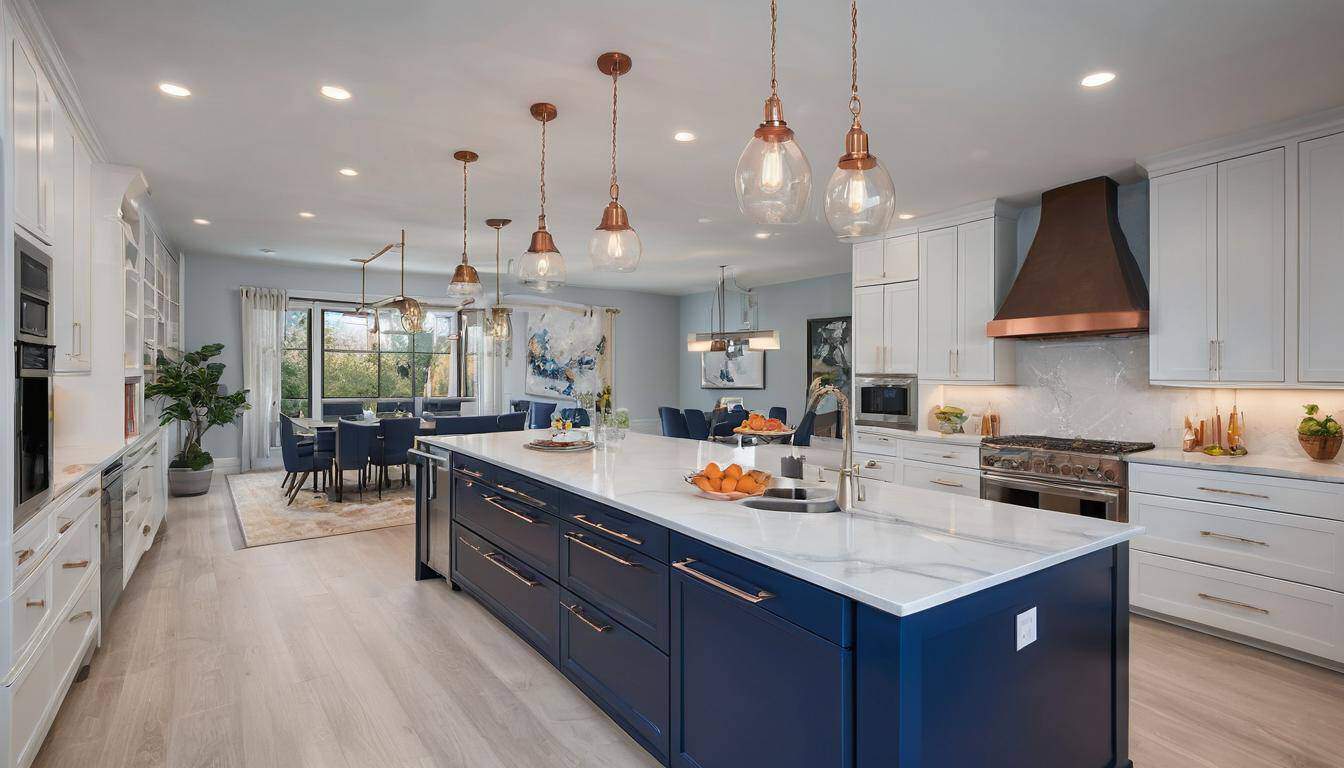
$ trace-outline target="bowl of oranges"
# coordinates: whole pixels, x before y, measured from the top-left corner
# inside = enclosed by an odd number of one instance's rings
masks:
[[[736,434],[778,437],[791,434],[795,431],[777,418],[768,418],[762,413],[752,412],[744,422],[733,429]]]
[[[700,490],[696,495],[717,500],[736,501],[748,497],[762,495],[768,486],[772,478],[771,474],[761,470],[744,468],[734,462],[722,468],[715,462],[709,462],[705,467],[696,473],[686,477],[687,482]]]

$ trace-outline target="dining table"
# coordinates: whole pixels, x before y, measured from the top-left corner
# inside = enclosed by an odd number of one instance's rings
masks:
[[[319,431],[328,430],[336,430],[336,444],[333,455],[339,455],[339,430],[337,430],[337,422],[326,421],[322,419],[309,417],[292,417],[292,421],[298,431],[310,434],[315,434]],[[327,494],[329,500],[335,502],[343,502],[343,484],[341,471],[337,470]],[[421,434],[433,434],[436,426],[434,420],[426,420],[421,418]],[[370,426],[378,425],[382,419],[377,417],[369,419],[346,419],[353,423]],[[383,435],[379,434],[376,439],[381,442]],[[382,487],[380,483],[378,490],[381,496]]]

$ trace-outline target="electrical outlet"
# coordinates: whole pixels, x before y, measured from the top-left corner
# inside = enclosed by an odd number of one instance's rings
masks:
[[[1016,620],[1016,650],[1020,651],[1027,646],[1035,642],[1037,638],[1037,607],[1032,608],[1017,615]]]

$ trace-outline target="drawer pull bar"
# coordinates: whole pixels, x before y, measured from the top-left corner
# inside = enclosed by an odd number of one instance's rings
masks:
[[[526,502],[542,507],[547,507],[546,503],[527,494],[519,491],[501,483],[496,483],[496,487],[501,490],[514,495]]]
[[[142,528],[142,535],[148,536],[152,527],[148,524],[144,524]]]
[[[625,567],[641,567],[640,563],[623,558],[594,545],[586,541],[582,534],[567,532],[565,538],[584,547]]]
[[[643,540],[625,533],[610,528],[599,522],[589,520],[584,514],[578,514],[573,516],[576,521],[608,534],[614,536],[637,546],[644,544]]]
[[[90,560],[86,559],[72,562],[66,562],[62,564],[62,569],[80,569],[88,567],[90,564]]]
[[[749,603],[756,604],[773,598],[777,595],[767,591],[758,589],[753,593],[745,591],[723,581],[690,567],[696,560],[691,558],[672,563],[672,567],[704,583],[722,590]]]
[[[1196,595],[1202,599],[1208,601],[1244,609],[1263,614],[1268,615],[1270,611],[1260,607],[1245,603],[1200,592]]]
[[[865,468],[872,469],[879,468],[879,463],[875,460],[870,460],[865,464]]]
[[[29,608],[45,608],[47,602],[43,599],[36,600],[30,600],[26,601],[25,606]]]
[[[69,624],[85,619],[91,619],[94,613],[90,610],[86,610],[72,615],[68,619]]]
[[[68,520],[62,524],[58,530],[58,535],[64,534],[73,525],[74,521],[72,520]]]
[[[508,508],[498,502],[503,498],[499,496],[483,496],[482,499],[489,504],[523,521],[527,524],[534,525],[546,525],[545,521],[533,518]]]
[[[959,488],[964,487],[963,483],[956,481],[950,481],[939,478],[932,478],[929,482],[933,484],[950,487],[957,487]]]
[[[477,479],[484,479],[484,473],[464,467],[456,467],[457,471],[461,472]]]
[[[460,537],[459,541],[474,550],[489,562],[493,564],[512,576],[529,587],[534,587],[539,586],[539,582],[528,578],[509,566],[498,558],[498,553],[492,552],[483,552],[480,548]]]
[[[613,628],[609,625],[600,625],[588,618],[583,612],[581,607],[577,605],[570,605],[562,603],[568,612],[569,612],[594,631],[598,633],[605,633]]]
[[[1207,537],[1220,539],[1242,543],[1268,547],[1268,542],[1232,535],[1224,534],[1212,531],[1201,530],[1199,534],[1203,537]]]
[[[31,557],[36,552],[30,548],[26,548],[16,553],[16,565],[21,565]]]
[[[1226,489],[1198,486],[1197,490],[1208,492],[1242,496],[1261,499],[1270,499],[1271,497],[1267,495],[1249,492]]]

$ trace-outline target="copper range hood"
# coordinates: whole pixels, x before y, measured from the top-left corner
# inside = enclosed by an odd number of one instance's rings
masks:
[[[1149,325],[1148,289],[1117,220],[1117,183],[1109,177],[1098,177],[1047,191],[1043,194],[1040,223],[1030,250],[1002,306],[986,327],[987,336],[1025,338],[1146,333]]]

